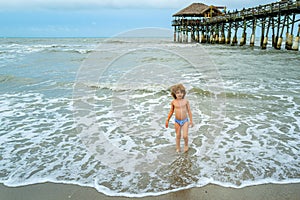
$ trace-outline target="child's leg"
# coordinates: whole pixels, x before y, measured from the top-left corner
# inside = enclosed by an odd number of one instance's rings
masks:
[[[183,132],[184,146],[184,152],[187,152],[188,150],[188,133],[189,123],[187,122],[182,126]]]
[[[181,132],[181,128],[179,124],[175,123],[175,127],[176,137],[176,151],[179,152],[180,152],[180,146]]]

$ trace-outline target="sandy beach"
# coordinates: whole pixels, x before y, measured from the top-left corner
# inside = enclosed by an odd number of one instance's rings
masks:
[[[29,200],[77,200],[113,200],[135,199],[150,200],[180,200],[184,199],[189,200],[199,199],[212,200],[218,199],[219,200],[225,199],[236,200],[258,200],[262,199],[267,200],[295,200],[300,198],[300,183],[292,184],[269,184],[247,187],[239,189],[226,188],[215,185],[210,185],[200,188],[195,188],[174,192],[159,196],[152,196],[139,198],[117,197],[113,197],[102,194],[92,188],[65,184],[44,183],[42,184],[36,184],[28,186],[11,188],[13,187],[7,187],[2,184],[0,186],[0,200],[20,200],[24,199]]]

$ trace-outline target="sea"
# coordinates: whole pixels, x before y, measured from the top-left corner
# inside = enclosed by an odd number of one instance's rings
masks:
[[[260,50],[258,38],[255,46],[235,46],[216,44],[183,43],[173,42],[173,35],[163,36],[147,30],[134,30],[132,34],[125,33],[108,38],[0,38],[0,183],[10,187],[22,186],[47,182],[72,184],[92,187],[109,196],[139,197],[160,195],[184,189],[201,187],[210,184],[236,188],[269,183],[284,184],[300,182],[300,56],[299,51],[276,50],[269,46],[266,50]],[[186,99],[190,102],[194,126],[189,127],[189,152],[176,153],[175,143],[174,116],[171,118],[169,128],[164,127],[172,99],[169,87],[181,82],[186,88]],[[181,139],[182,150],[185,142]]]

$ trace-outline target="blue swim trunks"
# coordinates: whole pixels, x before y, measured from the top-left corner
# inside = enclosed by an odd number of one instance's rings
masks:
[[[181,126],[183,126],[187,121],[188,123],[188,118],[182,119],[184,120],[179,120],[175,118],[175,122],[179,124]]]

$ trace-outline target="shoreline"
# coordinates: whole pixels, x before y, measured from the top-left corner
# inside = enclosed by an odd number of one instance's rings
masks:
[[[295,200],[300,198],[300,183],[278,184],[267,184],[252,186],[236,189],[237,188],[224,187],[212,184],[199,188],[194,188],[172,192],[158,196],[136,197],[130,197],[108,196],[102,193],[98,192],[95,188],[75,185],[68,184],[52,183],[46,182],[48,183],[43,183],[24,186],[16,187],[8,187],[0,183],[0,199],[11,200],[19,200],[23,199],[38,200],[84,200],[88,199],[99,200],[126,200],[131,199],[154,200],[180,200],[185,199],[189,200],[204,199],[209,200],[218,199],[243,200],[241,199],[254,200],[258,200],[262,199],[267,200]]]

